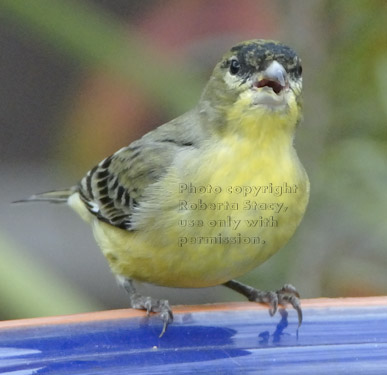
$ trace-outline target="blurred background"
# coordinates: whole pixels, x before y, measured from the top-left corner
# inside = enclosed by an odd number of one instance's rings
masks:
[[[311,180],[311,199],[307,213],[297,233],[288,245],[262,266],[240,279],[257,287],[270,290],[279,288],[285,283],[294,283],[304,298],[382,295],[387,293],[387,4],[384,0],[259,0],[232,1],[228,0],[33,0],[0,0],[0,320],[128,307],[128,297],[118,286],[93,238],[89,226],[67,207],[41,204],[11,205],[12,201],[40,192],[72,185],[100,160],[155,127],[194,106],[206,81],[219,57],[234,44],[243,40],[257,38],[277,39],[292,46],[303,59],[305,118],[297,133],[296,148]],[[174,304],[242,300],[240,296],[222,287],[194,290],[176,290],[142,285],[141,292],[169,299]]]

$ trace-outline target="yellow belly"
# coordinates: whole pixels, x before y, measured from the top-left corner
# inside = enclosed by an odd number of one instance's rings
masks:
[[[209,148],[194,157],[184,158],[172,168],[166,177],[147,191],[145,203],[141,204],[133,219],[138,229],[130,233],[92,218],[94,234],[114,273],[127,277],[159,285],[178,287],[203,287],[216,285],[237,277],[258,266],[282,247],[293,235],[305,212],[309,195],[309,184],[307,176],[297,157],[293,147],[259,150],[247,141],[234,150],[230,141]]]

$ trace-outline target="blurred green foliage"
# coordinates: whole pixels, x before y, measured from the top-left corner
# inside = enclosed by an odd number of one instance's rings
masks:
[[[42,263],[27,255],[27,251],[21,248],[21,246],[7,238],[3,233],[0,233],[0,261],[1,308],[2,315],[15,319],[19,318],[69,314],[75,312],[86,312],[100,309],[101,305],[97,301],[93,301],[90,296],[82,295],[80,291],[73,287],[56,275],[45,269]]]
[[[386,67],[385,63],[387,56],[387,2],[378,0],[366,1],[362,0],[346,1],[336,1],[332,0],[326,2],[326,12],[332,23],[329,32],[329,65],[326,73],[329,77],[329,96],[331,100],[334,122],[330,129],[329,141],[339,140],[349,136],[382,138],[387,139],[387,132],[385,110],[386,103],[382,97],[381,83],[386,79]],[[380,71],[384,65],[384,74]]]
[[[172,113],[180,114],[182,109],[187,111],[192,102],[196,101],[202,88],[201,79],[195,79],[194,74],[186,75],[178,64],[168,61],[168,55],[158,55],[148,47],[149,41],[144,40],[134,29],[128,30],[129,26],[121,23],[117,20],[84,2],[71,0],[35,0],[27,4],[24,0],[1,0],[0,9],[5,17],[29,28],[41,38],[49,43],[50,47],[83,63],[86,68],[100,67],[112,74],[112,79],[116,79],[120,82],[124,81],[129,85],[136,83],[156,100],[166,106]]]
[[[333,18],[332,35],[330,42],[330,63],[325,74],[331,77],[328,94],[331,105],[331,123],[327,140],[326,151],[317,175],[316,198],[321,202],[334,201],[334,206],[330,215],[335,224],[334,232],[330,233],[336,240],[326,242],[330,246],[326,277],[327,292],[331,295],[365,295],[386,293],[387,275],[383,270],[387,265],[387,189],[387,115],[387,103],[385,99],[385,83],[387,79],[387,34],[386,30],[387,18],[387,3],[383,1],[365,1],[357,0],[352,2],[342,1],[328,1],[326,11]]]

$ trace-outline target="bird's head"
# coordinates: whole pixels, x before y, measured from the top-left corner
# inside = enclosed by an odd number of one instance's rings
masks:
[[[218,117],[219,123],[226,122],[228,117],[261,116],[287,117],[293,128],[301,120],[302,67],[300,59],[290,47],[275,41],[257,39],[240,43],[230,49],[216,66],[201,99],[201,111],[208,117]]]

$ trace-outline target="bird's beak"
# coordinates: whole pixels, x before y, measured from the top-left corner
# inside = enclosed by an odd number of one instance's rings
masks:
[[[259,80],[253,85],[258,88],[267,87],[271,88],[278,96],[283,90],[289,86],[287,73],[285,69],[281,64],[274,60],[266,69],[262,74]]]

